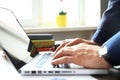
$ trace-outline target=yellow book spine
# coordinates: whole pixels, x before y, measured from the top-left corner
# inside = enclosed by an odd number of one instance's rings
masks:
[[[52,39],[48,40],[32,40],[33,43],[36,48],[40,48],[53,47],[55,45],[55,41]]]

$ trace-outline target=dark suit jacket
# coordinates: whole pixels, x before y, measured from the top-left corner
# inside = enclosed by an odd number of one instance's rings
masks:
[[[100,45],[103,45],[105,42],[108,52],[109,58],[108,62],[112,65],[114,66],[115,65],[120,65],[120,0],[109,0],[108,7],[105,12],[104,12],[102,17],[101,20],[100,24],[97,30],[93,36],[92,39],[93,40]]]

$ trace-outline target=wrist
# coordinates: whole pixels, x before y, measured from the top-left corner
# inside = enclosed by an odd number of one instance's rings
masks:
[[[107,49],[106,45],[103,45],[101,49],[100,49],[98,53],[99,53],[99,57],[101,57],[106,64],[110,67],[111,67],[110,60],[108,59],[110,59]]]

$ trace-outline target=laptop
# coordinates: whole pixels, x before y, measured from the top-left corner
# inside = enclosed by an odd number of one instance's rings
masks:
[[[51,65],[51,63],[50,63],[52,60],[54,52],[38,52],[34,45],[32,43],[28,36],[25,32],[22,26],[14,14],[10,9],[2,8],[0,8],[0,45],[2,49],[9,59],[17,71],[22,75],[35,75],[46,76],[59,75],[57,76],[66,75],[74,75],[89,74],[93,75],[100,74],[108,74],[108,70],[104,69],[91,69],[85,68],[81,66],[76,65],[71,63],[72,64],[62,64],[55,66]],[[28,49],[31,44],[33,50],[30,52]],[[33,58],[31,55],[31,54],[35,54]]]

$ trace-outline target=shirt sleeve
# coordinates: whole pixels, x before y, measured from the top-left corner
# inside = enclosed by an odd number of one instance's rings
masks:
[[[114,66],[120,65],[120,30],[119,32],[115,34],[115,35],[105,42],[105,46],[107,47],[107,56],[106,56],[103,58],[109,62],[107,63],[109,63]]]
[[[93,40],[100,45],[101,45],[105,42],[111,37],[115,34],[120,30],[120,0],[109,0],[108,7],[105,12],[104,12],[102,17],[101,20],[101,21],[99,25],[97,30],[93,36],[92,39]]]

